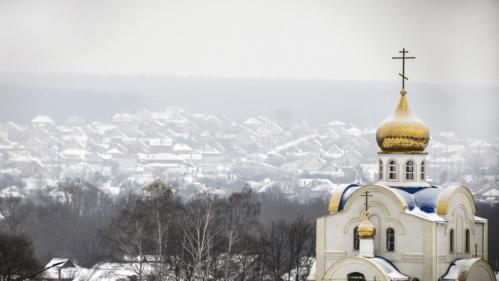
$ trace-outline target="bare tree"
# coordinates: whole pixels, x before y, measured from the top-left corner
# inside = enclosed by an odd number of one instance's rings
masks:
[[[144,280],[144,272],[146,259],[147,254],[151,247],[148,243],[149,238],[147,233],[149,220],[151,212],[147,205],[142,200],[138,200],[132,204],[126,207],[117,219],[113,222],[112,226],[107,235],[108,239],[112,243],[115,255],[120,255],[117,259],[130,262],[131,268],[138,276],[138,281]]]
[[[3,217],[3,221],[5,224],[8,232],[13,234],[19,231],[21,226],[25,221],[29,214],[30,208],[27,202],[20,197],[9,196],[0,198],[0,213]]]
[[[283,268],[286,263],[286,258],[289,258],[285,255],[287,244],[287,225],[283,220],[278,222],[272,222],[269,226],[260,228],[259,243],[260,252],[259,253],[260,258],[268,271],[271,279],[277,281],[281,281],[281,276],[283,272]]]
[[[310,223],[305,221],[303,217],[299,217],[289,225],[288,232],[288,253],[289,259],[287,269],[287,281],[292,281],[305,280],[309,273],[312,263],[311,257],[315,256],[314,250],[315,244],[315,239],[312,239],[315,235],[313,231],[313,227]]]
[[[246,189],[239,193],[233,193],[227,200],[224,212],[223,213],[223,232],[226,243],[223,276],[223,280],[229,280],[230,269],[237,266],[233,260],[233,249],[236,244],[240,243],[243,238],[248,234],[252,227],[256,225],[256,219],[259,212],[259,205],[253,199],[251,189]]]
[[[192,271],[192,276],[194,280],[206,280],[211,272],[211,266],[214,264],[212,259],[212,251],[215,245],[217,236],[222,230],[217,211],[217,206],[219,199],[210,195],[206,194],[186,203],[185,211],[181,227],[183,236],[182,241],[183,250],[186,252],[188,265]]]
[[[39,265],[34,256],[31,241],[26,236],[20,235],[9,235],[0,233],[0,281],[6,281],[15,280],[22,276],[26,275],[33,272],[39,268]]]
[[[159,180],[158,179],[145,187],[147,195],[146,201],[153,211],[154,213],[150,219],[154,220],[152,223],[154,230],[151,230],[151,238],[156,244],[156,253],[157,257],[156,261],[158,266],[159,271],[156,276],[160,279],[167,273],[164,269],[166,263],[162,258],[169,255],[169,251],[168,246],[171,234],[171,230],[172,226],[175,222],[175,218],[178,212],[180,205],[179,199],[174,196],[171,186]]]

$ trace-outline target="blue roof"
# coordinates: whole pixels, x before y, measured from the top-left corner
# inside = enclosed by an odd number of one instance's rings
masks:
[[[342,194],[338,210],[339,211],[343,210],[344,205],[352,193],[359,189],[361,187],[357,184],[349,184],[344,190]]]
[[[434,186],[429,187],[416,187],[412,188],[400,187],[391,187],[399,193],[405,200],[409,209],[409,210],[413,210],[416,206],[422,211],[426,213],[435,213],[437,204],[441,194],[444,189]],[[339,211],[343,210],[345,204],[350,196],[357,190],[362,187],[356,184],[351,184],[344,189],[340,202],[338,210]]]

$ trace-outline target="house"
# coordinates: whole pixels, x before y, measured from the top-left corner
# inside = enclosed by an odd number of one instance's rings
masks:
[[[50,281],[70,281],[75,280],[78,276],[84,269],[76,264],[72,259],[62,258],[54,258],[49,261],[49,263],[44,267],[49,269],[43,272],[40,277],[41,280]]]

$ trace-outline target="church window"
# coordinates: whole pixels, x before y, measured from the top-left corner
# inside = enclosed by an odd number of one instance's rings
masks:
[[[383,161],[381,160],[379,160],[379,179],[382,180],[383,178]]]
[[[359,250],[360,242],[358,232],[358,227],[356,227],[354,228],[353,239],[353,246],[354,250]]]
[[[466,253],[470,253],[470,230],[468,229],[466,229],[465,234],[465,251]]]
[[[352,272],[347,275],[347,281],[366,281],[365,277],[362,273],[356,272]]]
[[[406,162],[405,172],[405,176],[406,180],[414,180],[414,162],[411,160],[410,160]]]
[[[421,180],[425,180],[425,162],[424,159],[421,163],[420,173],[421,177]]]
[[[390,160],[389,163],[389,179],[392,180],[396,180],[397,178],[397,164],[395,160]]]
[[[393,228],[388,228],[386,231],[386,250],[389,251],[394,251],[395,249],[395,232]]]
[[[450,230],[449,245],[449,249],[452,254],[454,251],[454,230],[452,229]]]

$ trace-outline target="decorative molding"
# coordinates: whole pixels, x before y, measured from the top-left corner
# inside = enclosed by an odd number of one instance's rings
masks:
[[[397,233],[402,234],[406,233],[404,225],[399,221],[401,220],[391,217],[389,211],[383,203],[376,201],[372,201],[370,204],[370,209],[375,211],[370,211],[370,216],[377,215],[389,224],[385,225],[382,230],[380,229],[376,231],[379,233],[385,229],[389,226],[395,226]],[[346,222],[343,231],[344,235],[345,234],[349,233],[354,226],[362,221],[361,215],[360,217],[356,217],[352,218]],[[381,214],[376,214],[376,210],[379,210]],[[363,213],[364,207],[361,213]]]
[[[347,256],[347,253],[344,251],[325,251],[324,253],[326,257],[331,257],[335,258],[339,257],[342,258]]]
[[[356,198],[366,191],[378,192],[385,195],[393,200],[394,203],[397,204],[401,212],[404,212],[407,208],[407,203],[404,198],[400,194],[389,187],[381,185],[367,185],[363,186],[352,193],[347,200],[343,209],[346,213],[349,210]]]
[[[400,260],[410,262],[415,262],[422,263],[424,260],[424,254],[422,253],[403,253]]]

